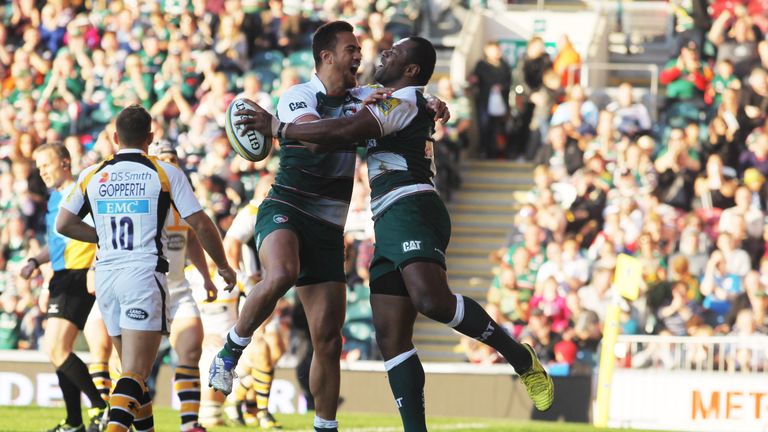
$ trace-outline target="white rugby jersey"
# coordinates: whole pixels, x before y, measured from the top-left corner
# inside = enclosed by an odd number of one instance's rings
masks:
[[[203,209],[195,198],[188,180],[177,166],[163,162],[136,149],[122,149],[112,157],[99,164],[86,168],[79,176],[76,187],[64,201],[62,207],[83,218],[90,213],[93,217],[98,239],[96,269],[106,269],[133,267],[154,267],[156,271],[167,272],[169,267],[165,252],[167,239],[164,227],[171,205],[177,209],[181,218],[185,218]]]
[[[238,212],[225,236],[239,241],[242,245],[242,253],[243,269],[247,277],[253,276],[258,273],[255,238],[255,226],[258,213],[258,205],[251,202],[241,209]]]

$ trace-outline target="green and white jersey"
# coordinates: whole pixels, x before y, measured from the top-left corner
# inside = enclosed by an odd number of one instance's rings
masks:
[[[280,158],[280,167],[273,187],[267,199],[287,204],[308,215],[343,229],[348,212],[353,186],[356,158],[355,144],[351,144],[326,153],[314,154],[298,141],[285,139],[281,141]],[[279,100],[277,108],[277,116],[282,122],[293,123],[307,116],[316,116],[322,118],[336,118],[344,116],[351,116],[361,108],[362,96],[373,90],[363,87],[348,91],[346,95],[338,97],[327,96],[324,85],[315,74],[309,82],[297,85],[288,90]]]
[[[378,121],[383,136],[368,142],[367,155],[368,171],[371,190],[371,204],[374,219],[399,199],[418,193],[436,193],[433,181],[436,170],[433,154],[433,140],[431,136],[434,128],[433,116],[427,109],[422,87],[405,87],[394,92],[391,97],[377,104],[366,106]]]

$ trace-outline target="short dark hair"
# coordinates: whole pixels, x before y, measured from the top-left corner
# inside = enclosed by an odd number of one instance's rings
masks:
[[[71,157],[69,152],[67,148],[63,144],[59,142],[53,142],[51,143],[47,143],[40,146],[35,149],[33,154],[38,154],[44,151],[50,150],[54,152],[58,156],[61,161],[71,161]]]
[[[148,111],[142,106],[137,104],[133,104],[122,110],[118,115],[116,121],[116,127],[119,140],[121,145],[130,146],[137,146],[143,144],[147,139],[150,133],[152,119]]]
[[[409,51],[410,55],[409,62],[420,66],[420,71],[417,77],[417,84],[423,86],[428,84],[433,74],[436,62],[436,51],[432,43],[427,39],[417,36],[411,36],[407,39],[413,44]]]
[[[321,54],[322,50],[328,50],[333,51],[336,47],[337,37],[335,36],[339,33],[348,32],[353,33],[354,29],[351,24],[344,21],[333,21],[320,26],[314,33],[312,41],[312,52],[316,67],[322,63]]]

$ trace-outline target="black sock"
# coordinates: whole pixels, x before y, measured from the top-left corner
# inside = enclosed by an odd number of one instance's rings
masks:
[[[73,353],[72,352],[57,370],[64,374],[76,387],[88,397],[93,407],[105,408],[107,403],[103,400],[99,391],[94,384],[86,364]]]
[[[530,354],[521,344],[510,337],[507,332],[498,325],[477,302],[470,298],[462,296],[461,301],[457,295],[457,316],[453,319],[459,323],[452,327],[460,333],[484,343],[497,350],[515,369],[518,374],[522,374],[532,366],[532,359]],[[463,307],[463,317],[459,316]]]
[[[82,419],[80,395],[80,391],[75,384],[70,381],[61,371],[57,370],[56,374],[57,374],[59,380],[59,384],[65,404],[67,414],[66,423],[72,426],[78,426],[82,424]]]
[[[391,389],[403,423],[404,432],[427,432],[425,417],[424,394],[425,376],[424,371],[418,355],[414,352],[410,357],[390,369],[387,373]]]

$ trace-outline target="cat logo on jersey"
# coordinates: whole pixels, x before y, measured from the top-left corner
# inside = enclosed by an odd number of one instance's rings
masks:
[[[377,105],[384,116],[386,116],[396,108],[401,103],[400,99],[394,98],[391,98],[380,101]]]
[[[289,218],[287,217],[289,216],[281,215],[276,215],[273,217],[273,221],[278,224],[281,224],[287,222]]]

